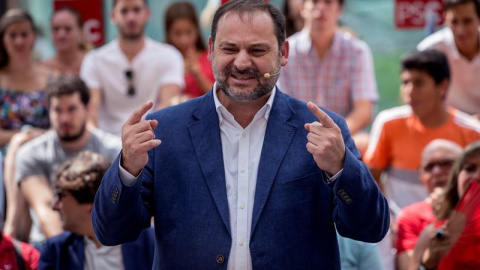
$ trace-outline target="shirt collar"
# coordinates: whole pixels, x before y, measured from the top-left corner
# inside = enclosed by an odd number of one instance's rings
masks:
[[[298,33],[299,37],[299,39],[297,43],[297,48],[296,48],[299,53],[317,55],[312,40],[310,36],[309,30],[305,29],[303,29]],[[329,53],[331,53],[336,54],[340,49],[341,44],[340,43],[340,37],[343,33],[339,32],[343,30],[341,30],[337,29],[334,34],[331,46],[330,45]],[[347,34],[350,35],[352,34]]]
[[[223,119],[228,116],[227,114],[231,115],[225,107],[221,103],[218,98],[217,92],[216,81],[213,86],[213,90],[214,102],[216,110],[218,115],[219,121],[219,123],[222,123]],[[258,116],[263,116],[267,122],[268,121],[269,116],[273,103],[274,98],[276,94],[276,86],[274,86],[269,98],[264,106],[259,110],[255,116],[255,118],[258,118]],[[222,90],[217,90],[220,91]]]

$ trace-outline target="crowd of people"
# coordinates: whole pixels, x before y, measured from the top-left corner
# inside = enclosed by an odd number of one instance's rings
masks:
[[[449,221],[472,182],[480,181],[480,74],[480,0],[444,0],[445,27],[426,38],[400,59],[400,106],[377,112],[378,94],[372,54],[368,44],[338,25],[346,0],[286,0],[282,16],[276,6],[257,0],[232,0],[218,8],[211,23],[211,36],[205,44],[195,6],[188,2],[174,2],[165,11],[165,42],[153,41],[144,31],[151,14],[146,0],[113,0],[111,19],[118,29],[118,37],[94,50],[82,34],[83,21],[79,12],[69,6],[55,10],[51,18],[51,33],[56,55],[41,62],[33,57],[37,28],[29,13],[20,9],[10,9],[0,18],[0,165],[6,203],[1,208],[3,224],[0,240],[0,269],[109,269],[194,268],[209,269],[221,265],[229,269],[276,268],[295,269],[383,269],[387,270],[454,269],[449,251],[462,252],[456,241],[464,229]],[[454,262],[466,269],[480,268],[480,259],[466,256]]]

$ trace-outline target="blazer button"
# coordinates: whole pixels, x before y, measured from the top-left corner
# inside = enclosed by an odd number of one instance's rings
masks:
[[[224,261],[224,256],[220,254],[220,256],[219,254],[216,258],[216,262],[219,264],[222,264]]]
[[[339,189],[337,193],[342,196],[343,195],[347,193],[342,189],[340,189],[340,191]]]

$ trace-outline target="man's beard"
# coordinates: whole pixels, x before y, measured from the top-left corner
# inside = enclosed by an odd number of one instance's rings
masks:
[[[71,134],[62,135],[57,132],[58,137],[60,141],[65,142],[73,142],[77,140],[83,136],[85,134],[86,130],[86,123],[84,123],[78,133],[70,135]]]
[[[119,33],[121,37],[125,40],[134,41],[136,41],[142,38],[144,34],[145,26],[145,24],[140,31],[136,33],[128,33],[124,31],[121,27],[118,27]]]
[[[276,83],[278,76],[278,74],[267,79],[263,77],[263,75],[258,69],[254,68],[249,68],[242,70],[238,69],[232,65],[229,65],[221,71],[216,68],[215,61],[215,56],[213,56],[212,61],[212,67],[217,86],[225,95],[232,99],[236,101],[242,102],[246,102],[256,100],[265,96],[271,92]],[[245,75],[248,75],[256,79],[258,84],[252,91],[232,91],[231,87],[228,82],[228,79],[233,73]],[[273,74],[279,73],[280,69],[280,56],[277,60]],[[242,86],[236,86],[237,88]]]

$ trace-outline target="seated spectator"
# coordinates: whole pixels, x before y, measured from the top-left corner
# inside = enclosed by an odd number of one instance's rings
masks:
[[[93,230],[91,214],[94,198],[102,178],[111,163],[106,157],[89,151],[79,153],[77,157],[67,162],[61,167],[54,185],[57,192],[57,197],[53,208],[61,213],[63,229],[67,231],[46,241],[41,250],[40,269],[123,269],[127,270],[152,269],[154,249],[154,237],[153,228],[143,231],[139,238],[134,242],[116,246],[103,246],[97,239]]]
[[[29,214],[28,205],[32,208],[35,215],[34,232],[30,237],[31,243],[40,244],[47,237],[51,237],[62,232],[60,216],[50,208],[54,200],[54,196],[52,184],[56,173],[59,167],[65,160],[75,157],[80,151],[91,150],[102,154],[113,160],[121,149],[121,143],[119,138],[97,129],[88,127],[87,122],[89,114],[88,106],[90,97],[88,89],[81,79],[72,75],[64,75],[48,86],[47,91],[50,119],[53,129],[22,146],[18,152],[16,163],[16,180],[27,203],[26,209],[18,207],[16,212],[12,215],[13,219],[7,219],[7,225],[13,231],[18,228],[19,217]]]
[[[432,206],[432,196],[435,196],[434,190],[445,187],[447,183],[451,168],[454,162],[462,152],[462,148],[457,144],[447,140],[439,139],[435,139],[424,148],[421,158],[421,166],[419,170],[419,178],[425,189],[430,195],[424,200],[405,207],[399,214],[397,220],[397,228],[398,228],[395,246],[397,250],[397,270],[406,270],[411,262],[415,245],[422,230],[429,224],[434,221],[434,214]]]
[[[470,116],[455,110],[445,107],[444,102],[449,84],[450,74],[447,59],[443,53],[433,50],[408,53],[401,61],[401,84],[400,88],[403,98],[408,104],[383,111],[377,116],[372,127],[371,140],[364,159],[365,163],[369,166],[374,177],[381,188],[386,194],[390,206],[395,213],[400,209],[410,204],[424,200],[428,195],[419,179],[418,173],[421,163],[421,152],[429,142],[435,139],[445,139],[456,143],[463,147],[480,138],[480,126],[477,120]],[[380,182],[380,176],[383,172],[387,173],[384,182]]]
[[[79,75],[81,64],[88,48],[83,33],[83,21],[79,12],[73,8],[67,7],[62,7],[62,8],[55,10],[51,20],[51,31],[53,44],[56,49],[56,54],[51,58],[43,62],[43,64],[50,68],[58,71],[62,74],[70,74]]]
[[[460,156],[454,164],[445,190],[442,194],[438,201],[440,205],[436,215],[436,220],[440,220],[451,219],[441,227],[443,232],[440,238],[436,233],[436,229],[433,224],[429,225],[421,234],[414,251],[413,260],[410,269],[418,269],[419,263],[425,269],[480,269],[478,255],[479,245],[469,246],[478,252],[469,252],[453,258],[457,261],[455,266],[448,265],[445,260],[449,255],[449,253],[456,242],[454,239],[461,235],[463,230],[467,229],[468,221],[465,222],[465,216],[463,217],[464,223],[462,225],[452,220],[454,214],[458,214],[458,212],[454,211],[470,184],[474,181],[480,181],[480,140],[467,146]],[[468,235],[471,243],[479,243],[478,235]],[[461,245],[467,245],[464,241]],[[471,238],[478,237],[475,239]]]
[[[211,89],[215,80],[206,48],[201,36],[198,20],[193,5],[187,2],[178,2],[170,4],[165,14],[166,37],[166,42],[180,51],[184,59],[185,75],[185,90],[184,94],[189,98],[197,97],[203,95]]]
[[[146,0],[114,0],[111,15],[112,21],[117,26],[119,36],[107,44],[88,53],[82,63],[80,75],[90,89],[92,97],[90,121],[93,125],[113,134],[121,134],[121,128],[124,122],[128,119],[132,112],[149,100],[154,100],[155,109],[160,109],[169,106],[181,96],[184,85],[184,74],[183,59],[180,53],[172,46],[149,39],[145,34],[145,28],[151,14]]]
[[[5,155],[5,178],[3,184],[5,185],[7,205],[8,209],[6,215],[7,220],[14,211],[11,206],[19,204],[15,201],[19,192],[14,180],[14,165],[16,152],[21,145],[44,132],[49,126],[49,122],[46,95],[44,89],[49,81],[53,79],[55,73],[36,63],[33,56],[33,47],[36,39],[37,33],[32,17],[25,11],[18,9],[10,9],[0,18],[0,141],[0,148],[1,154]],[[3,232],[18,239],[27,240],[24,235],[12,235],[8,227]],[[21,224],[29,224],[29,220],[24,220]],[[7,145],[10,150],[6,153]]]
[[[378,96],[371,51],[367,44],[338,28],[338,22],[343,10],[344,0],[304,0],[301,9],[301,14],[305,22],[303,30],[289,37],[290,47],[288,65],[282,68],[278,83],[279,88],[289,94],[306,102],[310,101],[331,110],[345,118],[350,132],[354,135],[368,126],[372,121]]]
[[[450,65],[452,75],[450,87],[446,100],[447,104],[467,113],[472,114],[480,115],[480,93],[479,89],[480,81],[480,48],[480,0],[444,0],[444,17],[447,27],[425,38],[417,47],[419,50],[432,49],[436,49],[441,51],[446,54]]]

